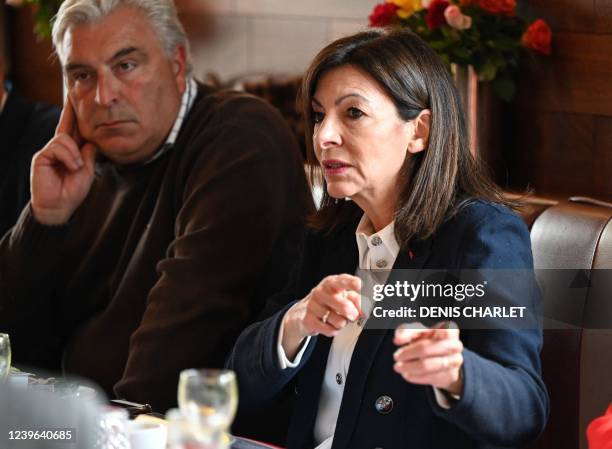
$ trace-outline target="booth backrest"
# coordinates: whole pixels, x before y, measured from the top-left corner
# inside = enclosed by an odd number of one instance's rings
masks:
[[[583,316],[575,317],[581,326],[567,329],[545,329],[542,354],[543,376],[550,394],[551,408],[549,422],[545,431],[531,449],[588,449],[585,434],[587,424],[593,419],[603,414],[612,399],[612,330],[612,292],[603,295],[589,287],[584,289],[584,294],[571,297],[581,303],[571,305],[572,310],[580,310]],[[568,200],[547,200],[531,198],[522,215],[530,227],[535,269],[612,269],[612,204],[583,198],[572,198]],[[553,303],[567,299],[546,296],[544,308],[564,307],[568,305]],[[589,329],[589,323],[598,323],[597,329]]]

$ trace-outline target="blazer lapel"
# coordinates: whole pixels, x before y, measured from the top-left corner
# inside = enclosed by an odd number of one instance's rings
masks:
[[[288,433],[287,448],[301,448],[305,449],[314,447],[313,433],[318,407],[320,392],[332,339],[320,336],[322,337],[317,337],[315,349],[297,377],[296,389],[297,399],[294,406],[294,410]]]
[[[287,448],[313,448],[313,431],[318,410],[320,393],[332,339],[320,335],[316,340],[316,346],[307,362],[298,375],[296,387],[297,397],[288,435]],[[321,256],[320,280],[329,275],[345,273],[353,274],[356,269],[358,258],[358,250],[354,233],[346,231],[337,233],[333,239],[328,242]]]
[[[391,329],[365,329],[361,332],[352,356],[347,377],[332,447],[332,449],[340,449],[349,448],[351,437],[354,431],[358,415],[362,407],[362,400],[369,372],[373,364],[380,346]],[[418,270],[422,269],[431,251],[431,240],[429,239],[411,246],[409,250],[400,249],[387,282],[389,284],[394,283],[401,276],[394,270],[405,269]],[[320,370],[325,371],[325,365]]]

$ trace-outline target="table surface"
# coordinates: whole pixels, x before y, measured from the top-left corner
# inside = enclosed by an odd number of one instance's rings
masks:
[[[238,437],[235,437],[236,441],[232,444],[231,449],[280,449],[278,447],[255,441]]]

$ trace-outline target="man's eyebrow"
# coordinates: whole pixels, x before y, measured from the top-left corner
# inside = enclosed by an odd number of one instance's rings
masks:
[[[123,57],[133,53],[139,52],[140,54],[141,50],[140,50],[136,47],[127,47],[118,51],[110,58],[105,62],[110,63],[111,63],[116,60]]]
[[[105,62],[109,64],[116,60],[133,53],[142,52],[136,47],[127,47],[118,51]],[[91,66],[81,63],[67,63],[64,69],[66,72],[70,72],[81,69],[90,69]]]
[[[91,67],[87,65],[79,63],[68,63],[64,68],[65,73],[66,72],[70,72],[81,69],[88,69]]]

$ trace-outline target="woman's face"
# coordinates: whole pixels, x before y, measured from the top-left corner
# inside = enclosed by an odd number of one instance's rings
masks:
[[[423,151],[427,138],[419,145],[417,119],[407,122],[400,117],[393,102],[376,81],[359,69],[346,65],[330,70],[322,75],[316,87],[312,102],[314,125],[313,142],[316,156],[323,170],[329,195],[335,198],[350,197],[363,209],[393,206],[400,190],[398,174],[409,152]],[[430,123],[427,117],[427,134]]]

